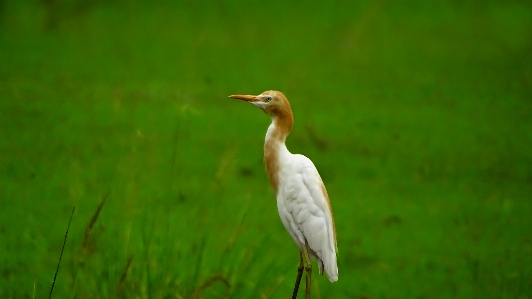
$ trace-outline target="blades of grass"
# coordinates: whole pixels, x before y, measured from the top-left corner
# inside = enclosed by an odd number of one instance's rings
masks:
[[[110,189],[102,198],[95,211],[95,212],[88,223],[85,229],[85,233],[83,239],[82,247],[85,251],[86,250],[88,249],[90,244],[89,243],[90,234],[94,225],[96,222],[102,209],[105,202],[110,193]]]
[[[118,282],[117,281],[116,293],[115,293],[117,298],[122,298],[124,297],[123,294],[124,283],[128,272],[132,262],[134,255],[135,254],[131,254],[128,259],[122,273]]]
[[[201,268],[202,266],[203,256],[205,249],[206,239],[206,235],[203,235],[200,242],[198,250],[198,255],[196,265],[193,276],[192,277],[192,286],[194,286],[198,285]],[[193,290],[191,290],[191,293],[193,293]]]
[[[152,291],[153,287],[152,284],[152,280],[150,268],[150,253],[151,237],[147,237],[152,235],[153,230],[154,232],[154,223],[152,220],[151,225],[145,225],[142,231],[142,240],[144,256],[145,265],[146,281],[146,297],[151,298]],[[150,232],[146,231],[150,228]]]
[[[279,276],[276,281],[273,282],[267,290],[267,291],[261,294],[261,298],[265,298],[264,299],[268,298],[272,298],[275,293],[278,289],[279,287],[286,277],[284,276]]]
[[[199,296],[205,289],[217,282],[221,282],[229,288],[232,286],[229,283],[226,278],[221,275],[217,274],[212,276],[201,284],[200,286],[193,291],[189,298],[195,298]]]
[[[54,277],[51,288],[49,296],[49,298],[51,298],[55,284],[61,261],[64,249],[68,235],[69,230],[71,222],[75,209],[75,207],[74,207],[71,214],[67,228],[65,235],[65,236],[59,259]]]
[[[250,205],[250,201],[245,201],[245,205],[240,214],[239,217],[238,225],[233,235],[229,239],[220,259],[220,263],[219,268],[224,270],[224,263],[226,263],[233,247],[235,243],[239,237],[242,233],[246,218],[246,216],[248,213]],[[230,263],[226,273],[228,277],[232,277],[233,272],[236,266],[236,263]]]
[[[259,286],[266,280],[265,272],[260,272],[264,275],[259,276],[255,275],[249,275],[249,272],[258,271],[261,265],[257,264],[257,260],[266,256],[263,251],[267,248],[270,238],[268,235],[263,237],[260,243],[250,246],[242,258],[242,262],[239,266],[241,275],[235,277],[236,281],[235,285],[231,291],[231,297],[237,298],[248,297],[257,297],[257,294],[260,294]],[[268,262],[261,264],[264,265],[270,264]],[[263,269],[267,269],[266,265]],[[253,265],[254,270],[251,269]]]

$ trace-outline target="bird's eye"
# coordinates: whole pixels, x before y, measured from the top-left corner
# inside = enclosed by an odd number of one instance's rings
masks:
[[[265,102],[269,102],[273,99],[272,98],[271,96],[267,96],[265,99]]]

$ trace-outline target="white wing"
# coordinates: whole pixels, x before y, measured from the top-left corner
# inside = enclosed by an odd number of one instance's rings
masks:
[[[338,278],[338,272],[336,260],[336,240],[334,223],[332,213],[325,188],[317,170],[311,160],[301,155],[293,155],[293,159],[290,166],[286,171],[283,185],[278,196],[278,205],[282,220],[286,228],[298,245],[307,244],[310,249],[312,255],[317,258],[321,274],[325,271],[330,281],[336,281]]]

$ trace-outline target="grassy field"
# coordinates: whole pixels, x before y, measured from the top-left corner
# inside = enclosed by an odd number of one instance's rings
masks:
[[[0,298],[41,298],[48,297],[72,207],[76,207],[54,289],[54,298],[290,298],[299,254],[278,218],[275,199],[262,165],[262,141],[270,120],[258,108],[226,97],[236,93],[257,94],[269,89],[282,90],[291,101],[296,125],[286,144],[292,152],[305,154],[315,162],[329,190],[338,232],[339,282],[332,284],[314,270],[312,298],[532,298],[532,5],[526,1],[439,1],[295,2],[193,1],[176,4],[150,4],[139,1],[0,1]]]

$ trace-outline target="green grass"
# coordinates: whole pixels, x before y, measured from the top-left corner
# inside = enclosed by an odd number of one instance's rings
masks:
[[[313,298],[532,298],[532,39],[532,6],[524,1],[397,1],[305,3],[220,1],[154,5],[135,1],[0,1],[0,298],[42,298],[48,296],[72,206],[76,208],[54,291],[54,298],[289,298],[292,290],[298,259],[297,249],[279,221],[275,200],[262,166],[262,142],[269,119],[260,110],[226,96],[237,93],[257,94],[268,89],[279,89],[288,96],[295,114],[295,127],[287,142],[291,152],[305,154],[314,161],[327,185],[334,211],[338,236],[339,282],[332,284],[314,272]],[[89,223],[102,199],[107,198],[91,229]]]

